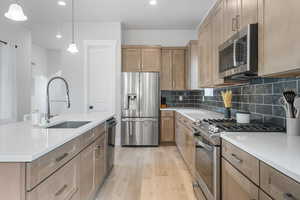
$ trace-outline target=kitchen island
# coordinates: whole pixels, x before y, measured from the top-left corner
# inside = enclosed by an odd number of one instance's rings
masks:
[[[94,113],[92,114],[72,114],[56,117],[54,121],[89,121],[90,123],[75,129],[48,129],[32,126],[30,122],[22,122],[5,125],[0,126],[0,191],[1,199],[18,200],[32,200],[69,199],[73,200],[86,199],[92,199],[104,181],[109,172],[106,168],[106,144],[107,136],[105,124],[106,121],[115,115],[111,113]]]

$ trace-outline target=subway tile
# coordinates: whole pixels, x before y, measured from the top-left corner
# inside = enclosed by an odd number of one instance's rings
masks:
[[[272,86],[274,85],[270,84],[259,84],[261,85],[256,85],[256,90],[255,88],[256,94],[272,94]]]
[[[255,78],[250,80],[250,84],[253,84],[251,85],[256,84],[262,84],[264,81],[264,79],[259,77],[260,78]]]
[[[255,92],[255,86],[251,85],[245,85],[247,86],[243,86],[242,89],[242,94],[254,94]]]
[[[263,115],[257,114],[253,114],[252,112],[251,117],[251,122],[262,123],[263,121]]]
[[[272,115],[272,106],[270,105],[256,105],[256,113],[267,115]]]
[[[295,90],[296,92],[297,86],[297,81],[290,81],[288,82],[284,82],[274,83],[273,86],[273,94],[281,94],[286,90]]]
[[[286,115],[286,113],[283,107],[281,106],[273,106],[273,115],[276,116],[285,117]]]
[[[266,123],[273,124],[277,126],[285,127],[285,119],[280,117],[270,116],[264,116],[264,118],[263,122]]]
[[[263,102],[263,95],[250,95],[249,98],[249,103],[262,104]]]

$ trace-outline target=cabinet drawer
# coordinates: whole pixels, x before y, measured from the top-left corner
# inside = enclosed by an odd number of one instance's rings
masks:
[[[224,159],[222,157],[222,199],[225,200],[258,200],[259,198],[259,188],[256,186],[228,162]]]
[[[78,199],[79,195],[79,156],[77,156],[63,167],[60,169],[46,180],[33,190],[31,192],[27,192],[27,200],[63,200]]]
[[[161,111],[161,117],[173,117],[174,115],[174,111],[169,111],[163,110],[165,111]]]
[[[254,157],[251,155],[241,150],[240,149],[224,140],[222,140],[222,156],[226,158],[231,164],[239,170],[251,180],[258,185],[259,185],[259,160]]]
[[[269,194],[273,199],[278,200],[293,200],[300,199],[300,184],[295,181],[292,179],[282,174],[278,171],[272,168],[266,164],[262,162],[261,161],[260,168],[261,174],[260,178],[261,188]]]
[[[71,141],[58,148],[53,151],[30,163],[26,163],[26,188],[28,192],[30,190],[46,178],[71,159],[80,151],[80,144],[79,139],[75,139]]]

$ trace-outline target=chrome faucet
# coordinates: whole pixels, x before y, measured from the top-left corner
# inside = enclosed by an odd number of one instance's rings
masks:
[[[62,80],[65,84],[66,88],[67,100],[66,99],[67,104],[67,108],[70,108],[70,99],[69,90],[69,86],[68,82],[63,78],[58,76],[56,77],[54,77],[49,80],[47,84],[47,108],[46,119],[47,123],[49,123],[52,116],[51,117],[50,110],[50,100],[49,89],[51,82],[57,79],[58,79]]]

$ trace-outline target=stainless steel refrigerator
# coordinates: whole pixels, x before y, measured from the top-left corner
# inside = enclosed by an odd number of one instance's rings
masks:
[[[160,77],[159,73],[151,72],[122,72],[122,105],[121,138],[121,142],[122,146],[159,146],[159,117],[160,95]]]

